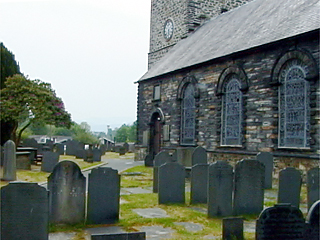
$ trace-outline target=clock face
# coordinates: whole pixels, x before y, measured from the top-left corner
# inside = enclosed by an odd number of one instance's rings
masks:
[[[169,19],[165,22],[164,27],[164,36],[167,41],[171,39],[173,35],[173,32],[174,28],[172,20]]]

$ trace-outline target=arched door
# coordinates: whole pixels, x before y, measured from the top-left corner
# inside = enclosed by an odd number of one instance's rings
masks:
[[[153,158],[157,153],[159,153],[161,149],[161,130],[162,126],[161,122],[161,118],[158,112],[156,112],[152,115],[150,125],[150,136],[149,153],[152,154]]]

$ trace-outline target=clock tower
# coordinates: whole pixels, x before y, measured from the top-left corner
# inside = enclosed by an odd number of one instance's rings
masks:
[[[162,58],[177,42],[186,37],[194,31],[203,23],[213,17],[252,0],[236,0],[238,1],[230,0],[151,0],[151,10],[150,33],[150,44],[148,58],[148,66],[149,68],[156,62]]]

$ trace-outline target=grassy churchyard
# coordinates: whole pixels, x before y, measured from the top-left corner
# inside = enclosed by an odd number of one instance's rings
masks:
[[[121,172],[120,220],[118,223],[109,225],[87,225],[83,224],[71,225],[50,225],[50,230],[51,236],[62,232],[66,235],[70,236],[66,239],[79,240],[90,240],[90,229],[97,228],[116,228],[126,232],[143,231],[150,235],[150,228],[154,227],[159,237],[159,232],[162,239],[222,239],[222,218],[207,218],[207,204],[202,204],[190,205],[190,183],[187,179],[186,186],[186,204],[169,204],[171,205],[158,204],[158,194],[152,193],[153,179],[153,168],[142,166],[136,166]],[[69,160],[76,162],[82,170],[104,163],[108,162],[108,159],[134,159],[133,154],[129,153],[123,156],[119,156],[119,154],[108,152],[102,158],[102,162],[90,163],[85,162],[72,156],[60,156],[60,161]],[[17,180],[21,181],[36,182],[41,183],[46,181],[49,173],[40,172],[40,166],[32,166],[32,171],[20,170],[17,171]],[[244,235],[245,239],[255,239],[255,221],[259,216],[246,215],[248,216],[242,216],[244,219]],[[277,203],[277,189],[274,187],[279,185],[275,176],[273,184],[274,188],[269,190],[265,190],[265,207],[270,207]],[[304,183],[301,190],[301,209],[306,208],[306,188]],[[140,213],[144,211],[156,211],[157,216],[151,217],[147,217]],[[5,182],[1,182],[1,186],[8,184]],[[307,212],[302,210],[305,214]],[[50,237],[48,239],[55,239]]]

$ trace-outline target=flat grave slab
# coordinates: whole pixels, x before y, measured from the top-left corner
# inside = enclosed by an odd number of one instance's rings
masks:
[[[160,208],[147,208],[143,209],[135,209],[131,210],[133,211],[139,215],[145,218],[164,218],[169,217],[166,211]],[[143,231],[145,230],[140,230]]]
[[[137,188],[121,188],[121,193],[120,195],[138,194],[141,194],[152,193],[152,190],[146,189],[139,187],[135,187]]]
[[[76,233],[73,232],[69,233],[61,233],[57,232],[59,233],[50,233],[49,236],[49,240],[71,240],[75,237]],[[91,238],[89,236],[88,240]]]
[[[146,226],[142,227],[138,230],[141,231],[146,232],[146,236],[148,240],[153,240],[168,239],[172,239],[172,235],[175,231],[173,229],[169,228],[165,228],[161,226]]]
[[[91,234],[112,234],[119,233],[123,233],[127,232],[122,228],[117,226],[112,226],[108,227],[102,227],[92,228],[88,228],[85,230]]]
[[[184,227],[187,231],[194,232],[202,231],[203,229],[203,225],[201,224],[190,222],[176,222],[173,224],[179,225]]]

